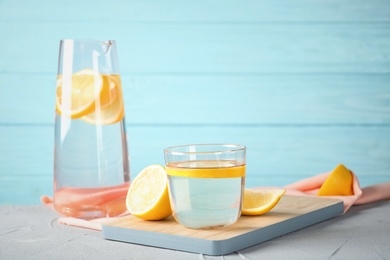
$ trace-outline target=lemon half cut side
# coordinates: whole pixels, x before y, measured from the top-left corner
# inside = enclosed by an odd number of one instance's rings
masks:
[[[168,190],[168,181],[164,166],[158,165],[150,165],[141,171],[132,182],[129,188],[126,199],[126,207],[131,214],[139,218],[146,220],[161,220],[173,214],[170,205]]]

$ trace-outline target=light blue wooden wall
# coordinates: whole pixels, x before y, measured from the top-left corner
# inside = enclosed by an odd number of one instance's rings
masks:
[[[362,186],[390,180],[390,0],[317,0],[241,1],[237,0],[189,1],[160,1],[154,0],[122,1],[116,0],[106,1],[0,0],[0,203],[36,204],[42,194],[52,194],[54,97],[59,41],[64,38],[113,39],[117,41],[123,83],[132,178],[147,165],[155,163],[163,164],[163,147],[191,143],[242,143],[248,147],[247,173],[247,186],[281,186],[312,175],[330,170],[339,163],[343,163],[357,174]]]

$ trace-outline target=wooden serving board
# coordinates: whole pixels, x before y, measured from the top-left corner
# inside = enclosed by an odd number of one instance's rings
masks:
[[[313,197],[293,196],[284,195],[275,208],[266,214],[259,216],[241,216],[237,222],[227,227],[203,230],[189,229],[179,224],[171,217],[161,221],[145,221],[132,216],[126,216],[115,220],[107,224],[103,225],[103,237],[106,239],[164,248],[213,255],[221,255],[230,253],[265,241],[328,219],[340,215],[343,211],[343,202],[339,200]]]

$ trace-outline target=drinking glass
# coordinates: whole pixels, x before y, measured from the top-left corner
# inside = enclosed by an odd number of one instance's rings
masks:
[[[76,40],[66,39],[60,41],[58,72],[56,91],[55,133],[54,170],[54,208],[62,215],[86,219],[116,216],[126,211],[125,200],[130,181],[129,164],[125,125],[124,106],[117,54],[115,41]]]
[[[166,148],[164,151],[165,161],[168,178],[168,188],[173,215],[177,222],[189,228],[202,229],[227,226],[237,221],[241,214],[242,200],[245,184],[246,158],[246,147],[242,145],[224,144],[197,144],[192,145],[185,145]]]

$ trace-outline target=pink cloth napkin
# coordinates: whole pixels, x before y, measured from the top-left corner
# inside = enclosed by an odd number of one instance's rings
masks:
[[[354,195],[348,196],[320,196],[326,198],[330,198],[339,199],[343,201],[344,205],[344,213],[353,205],[364,204],[372,202],[381,200],[390,199],[390,182],[383,183],[374,185],[361,189],[359,182],[355,174],[352,171],[353,179],[353,189]],[[288,185],[284,187],[286,190],[286,194],[290,195],[309,196],[316,196],[321,186],[330,174],[330,172],[320,174]]]
[[[374,185],[361,189],[357,177],[353,173],[353,189],[354,195],[348,196],[320,196],[326,198],[333,198],[342,200],[344,203],[344,213],[353,205],[364,204],[382,200],[386,200],[390,199],[390,182],[383,183]],[[325,173],[310,177],[288,185],[284,187],[286,190],[286,194],[290,195],[307,196],[315,196],[322,185],[331,172]],[[57,221],[62,224],[80,227],[97,230],[101,230],[103,224],[130,213],[125,213],[116,217],[97,218],[99,219],[87,220],[79,219],[71,217],[60,217]],[[52,197],[42,196],[41,201],[43,204],[54,210]]]

